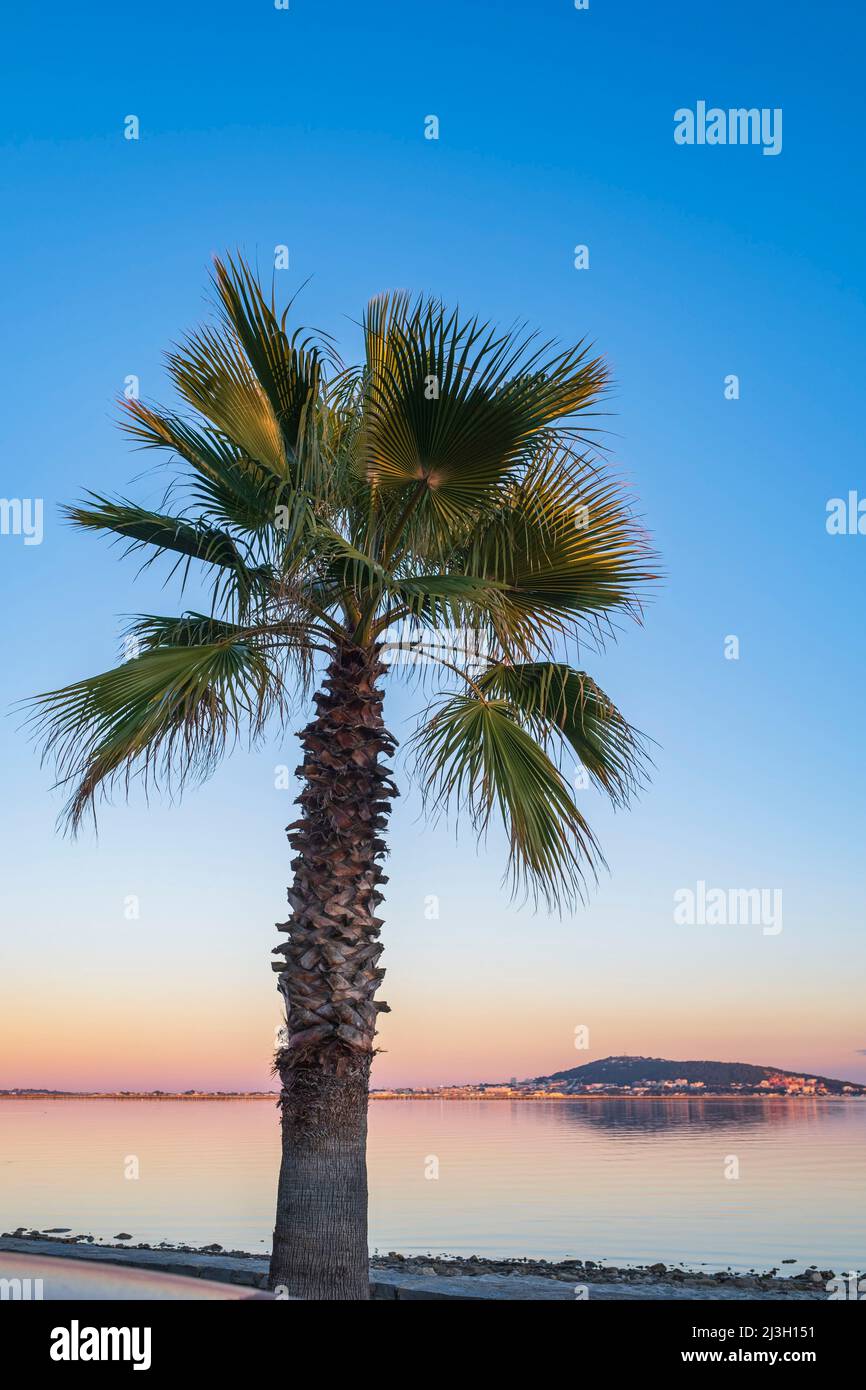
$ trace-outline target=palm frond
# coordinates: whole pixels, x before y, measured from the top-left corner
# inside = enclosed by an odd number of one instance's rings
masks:
[[[214,281],[226,328],[239,341],[257,383],[267,398],[281,435],[284,454],[298,486],[307,491],[323,489],[329,480],[319,448],[318,415],[323,387],[323,351],[332,361],[336,359],[331,345],[318,336],[298,328],[290,337],[286,327],[289,304],[278,318],[273,288],[269,301],[264,295],[260,283],[242,256],[215,259]]]
[[[368,477],[377,490],[416,490],[416,522],[422,517],[446,527],[459,527],[467,509],[485,506],[498,486],[524,463],[533,444],[553,422],[570,418],[596,403],[608,380],[607,368],[600,357],[592,357],[586,345],[555,353],[550,343],[536,345],[532,334],[499,331],[476,319],[462,321],[456,312],[450,314],[435,300],[420,300],[410,309],[404,296],[372,302],[366,321],[367,342],[377,345],[367,384],[365,445]]]
[[[227,331],[206,326],[189,335],[166,359],[170,375],[183,398],[200,413],[250,459],[280,478],[287,479],[289,467],[282,432],[270,401],[249,364],[239,341]]]
[[[137,400],[126,400],[121,403],[125,413],[120,427],[143,448],[168,450],[190,465],[194,472],[186,487],[191,498],[198,507],[200,519],[253,531],[272,526],[277,506],[291,494],[288,481],[250,458],[227,437],[212,427],[198,428],[170,412],[160,411]]]
[[[129,541],[129,551],[153,546],[153,554],[146,563],[151,563],[160,553],[173,553],[180,557],[178,562],[197,560],[218,570],[214,593],[224,604],[234,602],[240,612],[246,612],[252,603],[262,601],[271,582],[271,574],[267,567],[258,566],[234,537],[224,530],[184,517],[149,510],[125,499],[109,499],[94,493],[86,493],[87,502],[62,507],[62,513],[72,524],[87,529],[106,532]]]
[[[393,579],[388,586],[389,597],[398,610],[393,616],[409,616],[434,626],[443,621],[457,625],[487,620],[491,611],[495,610],[506,595],[506,586],[484,576],[449,572],[438,574],[411,574]]]
[[[514,894],[523,889],[553,908],[568,908],[583,897],[587,872],[593,875],[604,861],[594,836],[579,809],[563,776],[545,750],[521,724],[521,711],[505,699],[480,698],[476,695],[457,694],[440,697],[430,718],[412,735],[417,767],[427,799],[444,811],[453,805],[468,813],[477,834],[484,835],[495,812],[502,820],[510,845],[507,874]]]
[[[549,654],[552,637],[580,632],[602,642],[605,623],[618,611],[638,620],[641,613],[641,593],[658,577],[650,539],[633,510],[630,496],[617,479],[582,459],[545,448],[514,486],[503,490],[496,509],[480,522],[462,549],[465,568],[506,584],[509,607],[516,627],[524,627]],[[502,630],[503,645],[507,645],[508,633]]]
[[[252,643],[229,639],[199,645],[194,642],[153,648],[116,668],[33,699],[31,719],[44,756],[55,760],[60,784],[72,784],[73,790],[63,816],[75,832],[88,809],[94,810],[98,793],[107,791],[120,778],[128,788],[130,777],[139,773],[146,787],[152,777],[174,786],[209,775],[224,752],[245,730],[253,743],[260,736],[269,716],[283,705],[283,687],[278,668]]]
[[[206,614],[191,611],[178,616],[155,615],[149,614],[137,615],[127,629],[126,636],[134,641],[135,647],[146,650],[171,647],[198,647],[248,640],[249,632],[243,625],[222,620]]]
[[[562,663],[550,662],[532,662],[513,665],[494,665],[474,677],[478,690],[487,698],[502,698],[519,711],[536,738],[546,747],[560,740],[569,747],[594,784],[608,795],[614,804],[627,805],[631,797],[644,783],[648,760],[647,739],[633,728],[591,677]]]

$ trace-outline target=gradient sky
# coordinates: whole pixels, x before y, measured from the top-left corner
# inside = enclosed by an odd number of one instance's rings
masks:
[[[866,326],[863,291],[862,70],[864,15],[840,0],[693,7],[596,0],[579,13],[570,1],[406,4],[404,0],[293,0],[287,13],[263,1],[180,6],[156,0],[146,7],[45,5],[7,16],[0,88],[5,286],[3,496],[45,498],[44,543],[0,535],[6,638],[0,685],[1,706],[114,664],[124,614],[177,611],[176,592],[101,541],[60,525],[56,505],[87,487],[155,501],[162,491],[113,425],[113,400],[134,373],[144,396],[170,402],[160,353],[204,317],[210,255],[238,245],[269,271],[276,243],[290,246],[285,294],[309,280],[296,306],[299,320],[331,331],[351,357],[365,299],[388,286],[428,291],[506,324],[519,317],[566,342],[587,335],[610,357],[616,379],[613,457],[637,491],[669,574],[643,624],[585,664],[633,722],[657,740],[655,780],[634,811],[613,815],[592,792],[579,793],[610,862],[586,909],[562,921],[507,903],[500,836],[477,853],[468,831],[423,830],[413,794],[397,802],[384,933],[387,1015],[374,1077],[380,1086],[536,1074],[612,1053],[751,1060],[866,1080],[864,896],[863,580],[866,536],[828,536],[826,502],[865,487],[860,396]],[[61,802],[12,713],[2,721],[0,1086],[240,1088],[266,1085],[278,1009],[268,954],[285,913],[292,793],[274,789],[274,765],[297,765],[291,740],[232,757],[209,784],[173,806],[136,797],[101,814],[100,835],[69,843],[54,832]],[[697,104],[783,108],[783,153],[769,159],[756,147],[678,147],[673,112]],[[712,887],[782,889],[784,930],[676,925],[672,895],[702,880]],[[412,700],[397,692],[388,704],[396,736],[409,732]],[[590,246],[590,269],[573,269],[574,245]],[[128,114],[140,117],[140,141],[122,138]],[[727,374],[740,376],[740,400],[723,398]],[[740,660],[724,659],[726,635],[740,637]],[[574,1050],[577,1026],[590,1027],[590,1051]],[[440,117],[439,141],[423,138],[427,115]],[[140,920],[125,919],[124,900],[139,896]],[[441,915],[427,921],[424,899],[436,894]]]

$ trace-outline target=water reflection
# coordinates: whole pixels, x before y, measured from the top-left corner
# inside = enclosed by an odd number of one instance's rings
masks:
[[[558,1123],[606,1130],[656,1132],[679,1129],[698,1130],[721,1130],[781,1127],[819,1122],[819,1116],[825,1114],[827,1104],[808,1099],[792,1101],[722,1100],[647,1098],[551,1102],[545,1109],[545,1124],[552,1118]]]
[[[631,1101],[489,1102],[374,1102],[370,1111],[371,1247],[389,1250],[590,1258],[598,1260],[771,1267],[788,1258],[825,1268],[866,1268],[866,1104],[825,1101],[676,1101],[659,1099]],[[0,1101],[0,1229],[67,1227],[109,1240],[127,1230],[135,1241],[212,1243],[264,1253],[269,1248],[279,1150],[277,1119],[273,1102]],[[137,1157],[137,1178],[127,1178],[128,1156]]]

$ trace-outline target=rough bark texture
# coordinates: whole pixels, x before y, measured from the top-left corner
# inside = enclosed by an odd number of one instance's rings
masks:
[[[379,679],[384,671],[376,650],[346,644],[335,653],[321,692],[315,696],[316,716],[300,736],[304,752],[299,819],[288,826],[289,842],[296,851],[293,885],[288,894],[292,916],[278,928],[288,933],[287,942],[274,950],[285,959],[274,963],[286,1010],[287,1034],[275,1061],[281,1080],[282,1159],[270,1283],[302,1298],[361,1299],[369,1298],[366,1157],[368,1087],[378,1012],[388,1006],[373,999],[385,972],[377,967],[381,919],[375,915],[386,879],[379,866],[387,846],[381,837],[396,790],[383,760],[396,746],[383,724]]]

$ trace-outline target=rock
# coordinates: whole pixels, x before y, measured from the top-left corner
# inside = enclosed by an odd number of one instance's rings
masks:
[[[659,1274],[659,1275],[667,1273],[667,1266],[663,1263],[657,1263],[648,1267],[649,1272],[653,1274]]]
[[[70,1234],[71,1228],[55,1227],[57,1228],[45,1228],[42,1234]]]
[[[112,1239],[119,1240],[131,1240],[132,1238],[131,1233],[117,1233]]]
[[[202,1253],[220,1253],[223,1251],[223,1247],[217,1243],[213,1243],[200,1248]]]

